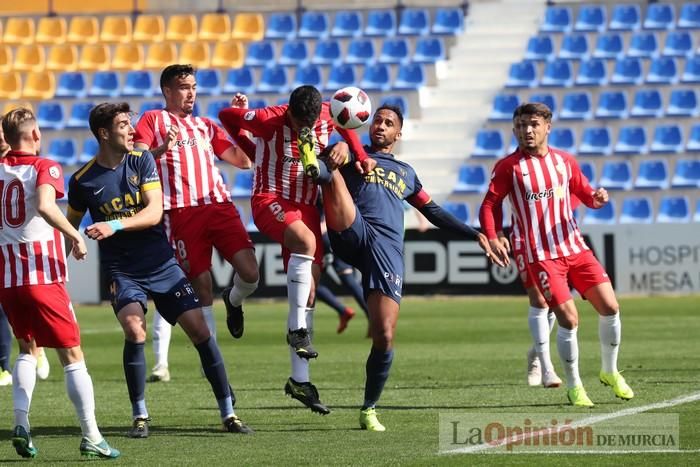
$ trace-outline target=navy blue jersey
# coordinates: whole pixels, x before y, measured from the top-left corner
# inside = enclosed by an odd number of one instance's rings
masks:
[[[70,177],[68,197],[69,209],[83,215],[88,209],[93,222],[99,222],[126,218],[134,215],[144,207],[142,194],[148,190],[161,187],[160,181],[152,154],[147,151],[133,151],[125,155],[121,164],[114,169],[103,167],[94,158]],[[107,239],[99,241],[100,261],[104,270],[109,272],[118,271],[124,273],[143,273],[173,258],[173,250],[165,234],[162,224],[160,223],[147,229],[135,231],[119,231]]]

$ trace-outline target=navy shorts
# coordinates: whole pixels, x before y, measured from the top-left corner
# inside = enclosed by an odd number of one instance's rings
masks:
[[[184,272],[173,257],[156,270],[143,274],[132,274],[116,272],[112,272],[109,287],[111,302],[115,315],[128,304],[136,302],[141,304],[145,313],[147,309],[147,295],[152,298],[158,311],[169,324],[175,325],[180,315],[189,310],[199,308],[200,302]]]
[[[351,265],[341,259],[336,255],[333,252],[328,232],[324,232],[322,236],[324,247],[324,254],[326,255],[331,254],[333,258],[332,263],[331,262],[333,268],[338,275],[342,274],[344,270],[345,271],[354,269]],[[324,269],[326,265],[327,265],[324,261]]]
[[[378,290],[385,295],[400,303],[402,292],[404,269],[402,245],[397,245],[395,240],[390,239],[381,233],[365,220],[356,207],[356,218],[352,225],[344,231],[340,232],[329,230],[329,236],[334,254],[357,269],[362,273],[363,290],[366,299],[371,290]]]

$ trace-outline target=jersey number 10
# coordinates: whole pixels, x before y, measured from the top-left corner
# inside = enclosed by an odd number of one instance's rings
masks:
[[[0,230],[6,225],[12,228],[18,227],[24,224],[26,218],[25,195],[22,183],[19,180],[15,179],[6,184],[4,180],[0,180],[0,221]]]

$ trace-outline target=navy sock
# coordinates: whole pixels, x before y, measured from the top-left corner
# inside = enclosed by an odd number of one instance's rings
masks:
[[[368,317],[368,309],[367,305],[362,288],[352,273],[347,273],[343,274],[338,274],[342,284],[349,290],[356,301]]]
[[[146,368],[145,355],[144,351],[145,343],[136,343],[125,340],[123,352],[123,367],[130,399],[132,406],[132,416],[139,416],[146,415],[145,398]]]
[[[341,316],[346,308],[332,292],[328,287],[319,284],[316,290],[316,297],[331,307]]]
[[[372,347],[371,351],[367,360],[366,367],[365,400],[362,408],[364,409],[375,406],[381,395],[385,383],[388,378],[393,358],[393,350],[383,351]]]
[[[12,371],[10,367],[10,359],[12,344],[12,335],[7,317],[0,308],[0,371]]]
[[[328,169],[327,165],[323,159],[318,159],[319,165],[319,176],[315,179],[315,183],[321,185],[327,184],[331,182],[332,176],[332,171]]]
[[[227,375],[222,356],[216,342],[210,337],[204,342],[195,345],[200,357],[200,361],[205,374],[211,386],[217,400],[222,400],[233,395],[233,394],[228,382]]]

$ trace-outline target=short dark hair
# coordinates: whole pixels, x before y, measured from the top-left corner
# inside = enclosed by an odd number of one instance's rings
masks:
[[[109,129],[113,123],[114,118],[121,113],[131,114],[131,110],[129,105],[127,102],[115,103],[110,103],[104,102],[92,108],[89,115],[89,125],[91,130],[95,137],[99,140],[99,135],[98,130],[101,128],[105,128]]]
[[[36,118],[31,109],[23,107],[19,107],[8,112],[2,119],[2,125],[5,141],[11,146],[15,146],[20,143],[23,129],[28,122],[36,122]]]
[[[388,104],[383,104],[378,107],[375,111],[375,115],[381,110],[388,110],[394,112],[397,116],[400,124],[400,128],[402,128],[403,124],[404,118],[403,114],[399,106]]]
[[[513,115],[513,119],[514,119],[523,115],[533,115],[542,117],[545,121],[550,122],[552,117],[552,112],[550,108],[545,104],[537,102],[528,102],[519,105],[514,111]]]
[[[304,85],[294,89],[289,98],[289,111],[296,121],[303,127],[313,127],[320,115],[322,104],[322,97],[320,92],[314,86],[308,85]]]
[[[168,66],[161,71],[160,82],[160,87],[162,91],[162,89],[171,85],[173,80],[177,78],[185,77],[191,75],[195,75],[196,71],[194,67],[190,64],[174,64]]]

